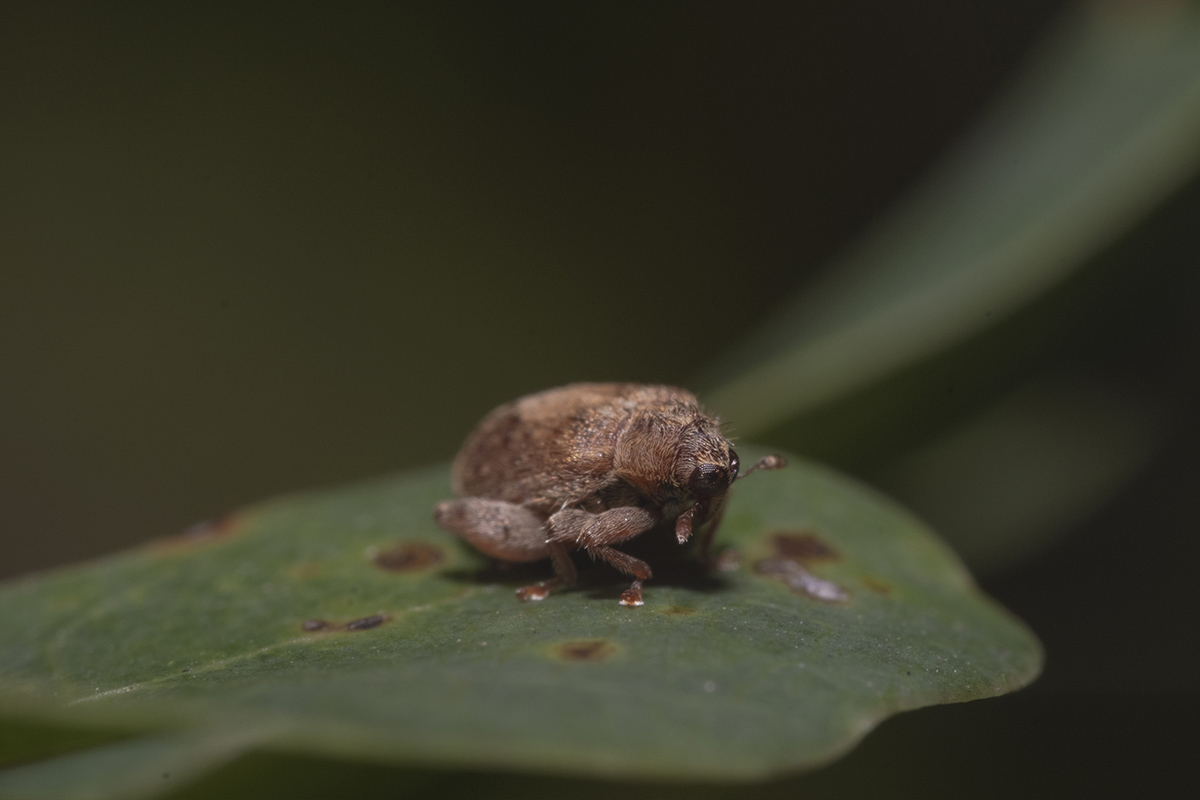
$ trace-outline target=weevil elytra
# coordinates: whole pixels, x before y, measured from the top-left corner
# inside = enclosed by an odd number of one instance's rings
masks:
[[[556,577],[517,590],[523,600],[542,600],[555,588],[577,580],[570,550],[581,549],[635,579],[619,600],[623,605],[642,606],[642,584],[653,575],[648,564],[613,547],[671,520],[680,545],[706,525],[700,538],[700,557],[705,564],[724,509],[727,492],[739,473],[738,455],[720,431],[718,419],[705,413],[692,393],[676,387],[627,383],[572,384],[529,395],[498,407],[485,417],[468,437],[453,464],[453,487],[459,498],[440,502],[433,513],[437,524],[493,558],[514,563],[551,559]],[[781,456],[766,456],[745,473],[787,465]]]

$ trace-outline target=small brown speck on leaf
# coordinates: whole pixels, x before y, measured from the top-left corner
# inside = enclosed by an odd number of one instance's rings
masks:
[[[380,613],[357,619],[345,624],[344,629],[350,631],[358,631],[371,629],[380,626],[390,618],[385,614]]]
[[[367,630],[377,627],[390,620],[390,616],[384,613],[379,613],[373,615],[362,617],[343,624],[332,623],[322,619],[309,619],[304,621],[301,626],[302,630],[309,633],[328,631],[358,631]]]
[[[841,556],[838,551],[819,537],[815,532],[807,530],[785,531],[773,533],[769,539],[777,558],[788,559],[806,564],[839,560]]]
[[[696,614],[696,609],[692,607],[682,606],[670,606],[661,613],[668,616],[688,616]]]
[[[290,578],[301,581],[314,579],[320,577],[324,572],[324,566],[319,562],[302,562],[291,565],[286,572]]]
[[[740,568],[741,556],[739,551],[734,548],[727,548],[720,553],[717,558],[714,565],[715,569],[720,572],[735,572]]]
[[[607,640],[599,639],[597,640],[583,640],[567,642],[554,646],[553,651],[554,655],[561,660],[575,662],[598,662],[606,660],[616,653],[617,648]]]
[[[379,552],[374,556],[373,561],[376,566],[388,572],[412,572],[429,568],[443,562],[445,558],[443,550],[438,546],[424,542],[406,542]]]
[[[891,587],[885,583],[869,576],[865,576],[861,578],[861,582],[865,588],[877,594],[886,595],[891,593]]]
[[[202,522],[192,526],[180,533],[152,540],[148,546],[153,550],[166,554],[190,550],[230,538],[237,532],[241,522],[241,516],[231,513],[216,519]]]

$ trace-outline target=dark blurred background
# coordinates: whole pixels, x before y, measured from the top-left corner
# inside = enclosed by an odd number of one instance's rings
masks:
[[[892,9],[882,4],[440,4],[422,9],[385,4],[95,4],[6,8],[0,59],[4,111],[0,125],[0,526],[7,542],[0,573],[12,574],[107,552],[281,491],[330,484],[448,458],[482,412],[518,394],[572,380],[634,379],[684,383],[894,198],[970,121],[1056,11],[1052,4],[923,2]]]
[[[98,556],[283,491],[324,486],[448,459],[476,418],[501,401],[564,381],[626,379],[695,385],[706,366],[881,213],[966,129],[1070,5],[1042,0],[978,3],[927,0],[902,4],[383,4],[11,4],[0,15],[0,578]],[[985,588],[1029,622],[1048,647],[1048,671],[1037,685],[1013,697],[910,714],[887,724],[848,759],[799,783],[820,797],[890,786],[895,796],[1125,794],[1176,765],[1184,722],[1200,710],[1194,688],[1196,483],[1195,424],[1200,193],[1193,182],[1079,276],[993,334],[983,335],[925,368],[965,374],[962,403],[980,407],[1032,375],[1061,370],[1137,392],[1153,412],[1155,456],[1040,545],[983,572]],[[894,465],[957,417],[938,411],[850,449],[812,431],[845,428],[890,395],[878,392],[770,436],[903,495]]]

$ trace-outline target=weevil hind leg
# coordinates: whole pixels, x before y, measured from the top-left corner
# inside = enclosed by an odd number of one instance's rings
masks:
[[[523,506],[502,501],[479,498],[460,498],[441,502],[435,507],[434,518],[439,527],[462,538],[487,556],[509,562],[529,562],[551,557],[542,520]]]
[[[547,541],[544,523],[525,507],[508,502],[478,498],[461,498],[441,502],[435,507],[434,520],[441,528],[462,538],[483,553],[501,563],[528,562],[550,558],[555,572],[554,578],[521,587],[515,592],[519,598],[526,601],[544,600],[554,589],[576,582],[577,574],[566,545]]]
[[[566,546],[560,543],[548,543],[547,546],[557,579],[564,585],[569,585],[577,582],[577,571]]]
[[[557,543],[551,543],[547,545],[555,574],[554,578],[519,588],[516,593],[519,598],[526,601],[537,601],[545,599],[551,592],[563,586],[574,584],[577,579],[576,569],[565,546]]]

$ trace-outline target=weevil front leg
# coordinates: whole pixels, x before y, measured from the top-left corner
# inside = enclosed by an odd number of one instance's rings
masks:
[[[726,497],[722,496],[718,499],[706,498],[699,501],[691,510],[699,508],[698,516],[708,520],[706,529],[700,541],[699,556],[701,563],[708,567],[717,566],[717,560],[712,558],[712,544],[719,529],[725,510]],[[787,466],[787,460],[782,455],[767,455],[739,476],[738,480],[744,479],[755,471],[779,470]],[[691,534],[691,519],[688,518],[687,533]],[[679,539],[681,544],[686,540],[681,534]],[[683,521],[683,514],[679,520]]]
[[[545,525],[537,516],[523,506],[502,501],[479,498],[461,498],[441,502],[435,507],[434,518],[439,527],[462,538],[484,554],[506,562],[530,562],[550,558],[555,571],[556,578],[519,588],[516,593],[522,600],[542,600],[556,587],[576,582],[576,572],[565,545],[547,542]]]
[[[711,554],[712,544],[719,529],[724,515],[726,498],[722,497],[714,501],[712,498],[705,498],[696,505],[704,504],[701,510],[702,516],[708,519],[707,526],[700,539],[699,555],[700,563],[706,567],[714,567],[714,561]]]
[[[622,507],[596,514],[576,509],[565,509],[551,516],[548,522],[549,533],[548,542],[552,545],[566,545],[585,549],[594,558],[599,558],[622,572],[635,578],[632,586],[621,595],[621,605],[638,606],[643,605],[642,582],[653,576],[650,567],[643,561],[615,549],[612,545],[634,537],[651,529],[658,521],[658,515],[648,510],[636,507]]]

